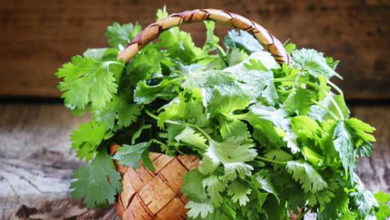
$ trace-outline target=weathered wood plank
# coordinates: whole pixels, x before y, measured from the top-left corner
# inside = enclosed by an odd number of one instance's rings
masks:
[[[77,127],[77,125],[88,120],[88,117],[73,117],[62,105],[52,104],[1,104],[0,110],[0,219],[14,219],[37,218],[44,219],[75,218],[83,219],[88,218],[116,219],[115,209],[111,208],[104,210],[94,210],[88,211],[80,202],[71,199],[68,188],[70,183],[72,170],[81,164],[75,158],[70,148],[69,135],[71,130]],[[354,115],[373,125],[377,128],[376,136],[378,140],[375,147],[373,157],[369,159],[362,159],[357,169],[360,176],[369,189],[376,191],[380,190],[390,192],[390,123],[390,106],[353,106],[352,111]]]
[[[156,1],[115,0],[111,1],[97,0],[87,0],[83,1],[73,0],[62,1],[46,0],[29,1],[25,0],[1,1],[0,8],[1,21],[0,26],[0,95],[23,95],[59,97],[59,93],[55,87],[57,81],[53,74],[60,65],[68,60],[73,55],[78,54],[90,47],[103,47],[105,43],[104,35],[105,27],[114,21],[125,22],[134,22],[138,20],[144,25],[153,21],[156,9],[161,7],[165,3],[171,12],[176,12],[188,9],[213,7],[233,11],[254,19],[266,27],[283,41],[289,38],[301,47],[313,47],[325,52],[329,55],[342,60],[339,70],[345,77],[345,82],[340,83],[348,98],[375,98],[390,99],[390,68],[387,64],[387,59],[390,55],[390,1],[362,0],[341,1],[337,0],[321,1],[314,0],[304,1],[283,0],[273,1],[264,0],[224,1],[213,0],[203,1],[193,1],[169,0],[164,2]],[[202,25],[191,26],[186,30],[191,30],[198,42],[205,38]],[[221,28],[218,32],[223,33],[227,28]]]

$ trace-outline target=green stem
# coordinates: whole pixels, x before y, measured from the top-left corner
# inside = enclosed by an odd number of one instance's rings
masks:
[[[325,110],[337,121],[341,118],[339,118],[337,117],[334,113],[329,110],[330,109],[326,107],[320,103],[314,100],[311,101],[316,104],[321,108]]]
[[[328,81],[327,83],[339,93],[339,94],[343,95],[343,91],[335,84],[329,80]]]
[[[177,121],[169,120],[165,120],[164,123],[173,124],[182,126],[186,126],[194,128],[203,134],[208,140],[212,140],[212,139],[204,130],[197,126],[192,124],[179,122]],[[145,110],[146,114],[150,116],[152,118],[156,120],[159,120],[159,117],[156,115],[155,115],[148,110]]]
[[[278,78],[274,78],[274,80],[273,78],[274,82],[296,82],[296,79],[279,78]],[[298,80],[298,82],[305,83],[310,86],[316,89],[317,89],[320,87],[314,83],[308,81]]]
[[[287,162],[272,160],[264,157],[258,156],[255,158],[258,159],[268,162],[277,164],[282,165],[286,165],[287,163]]]

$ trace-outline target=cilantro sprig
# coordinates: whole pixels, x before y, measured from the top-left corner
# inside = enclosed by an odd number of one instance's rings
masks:
[[[114,24],[107,28],[108,48],[89,49],[82,55],[73,57],[71,61],[58,70],[57,75],[62,80],[58,87],[62,91],[65,104],[75,114],[90,114],[93,119],[72,132],[71,141],[77,157],[88,162],[73,173],[74,180],[71,185],[72,196],[84,199],[84,203],[90,208],[114,203],[115,196],[121,189],[120,176],[113,166],[113,159],[124,165],[138,169],[141,161],[150,170],[155,169],[147,154],[151,151],[160,152],[171,155],[194,154],[200,158],[200,166],[185,175],[182,191],[189,200],[187,206],[189,219],[287,219],[291,217],[299,220],[307,212],[316,212],[319,219],[363,219],[370,218],[385,219],[390,216],[389,201],[390,196],[383,192],[373,193],[366,189],[355,173],[357,158],[371,155],[374,139],[372,133],[376,129],[358,119],[350,117],[341,89],[330,81],[333,76],[340,77],[335,69],[338,62],[312,49],[297,49],[293,43],[286,44],[286,49],[292,58],[292,63],[280,65],[249,33],[230,31],[223,40],[223,46],[219,45],[219,38],[214,35],[215,24],[209,20],[205,23],[207,39],[203,47],[196,46],[189,33],[173,28],[163,33],[158,41],[147,46],[127,65],[116,58],[119,51],[138,34],[142,27],[138,24]],[[121,145],[113,158],[107,152],[112,142]],[[164,9],[157,12],[157,20],[168,16]]]

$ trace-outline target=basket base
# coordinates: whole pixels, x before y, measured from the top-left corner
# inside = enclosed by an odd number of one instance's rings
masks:
[[[181,186],[184,180],[184,176],[186,172],[197,167],[199,162],[196,156],[190,155],[180,155],[176,157],[171,157],[167,155],[151,152],[149,155],[156,170],[152,172],[141,164],[139,169],[135,170],[130,167],[128,168],[116,163],[117,170],[122,174],[122,191],[118,196],[115,205],[119,216],[124,220],[153,219],[168,219],[172,220],[179,219],[186,219],[186,212],[185,205],[188,201],[181,192]],[[115,152],[117,146],[113,145],[110,151]]]

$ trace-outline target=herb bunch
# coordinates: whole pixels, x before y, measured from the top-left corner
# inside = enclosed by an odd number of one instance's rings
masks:
[[[89,163],[74,170],[71,188],[74,198],[84,198],[84,203],[90,208],[114,203],[116,194],[121,190],[120,174],[115,170],[113,159],[124,165],[138,168],[141,160],[146,167],[153,170],[153,166],[148,156],[149,151],[161,152],[169,155],[196,154],[200,160],[200,167],[186,174],[182,191],[189,200],[187,216],[191,219],[272,219],[301,218],[307,212],[317,213],[318,219],[363,219],[371,217],[386,219],[390,214],[388,203],[390,196],[382,192],[374,194],[366,189],[354,171],[358,157],[368,157],[371,153],[375,139],[372,132],[376,129],[356,118],[352,118],[345,103],[342,91],[329,80],[333,77],[340,77],[335,71],[338,62],[312,49],[296,49],[294,44],[286,42],[285,47],[292,59],[292,63],[281,65],[247,32],[229,31],[223,41],[224,48],[219,45],[219,38],[214,35],[215,24],[209,20],[205,24],[207,37],[203,47],[197,47],[189,34],[175,27],[162,33],[158,41],[147,45],[128,65],[116,58],[119,51],[142,30],[139,24],[113,24],[107,28],[108,48],[88,49],[83,55],[73,57],[71,61],[58,70],[57,76],[63,80],[59,85],[66,106],[76,115],[89,113],[93,120],[83,124],[71,134],[72,147],[78,158]],[[113,142],[121,145],[114,158],[108,154],[107,149]],[[164,9],[157,12],[157,20],[168,16]]]

